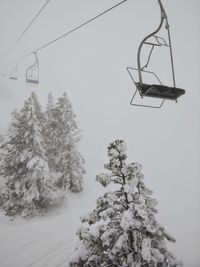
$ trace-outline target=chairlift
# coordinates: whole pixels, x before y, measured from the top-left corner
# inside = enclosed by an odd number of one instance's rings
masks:
[[[18,80],[18,66],[16,62],[15,61],[15,65],[11,70],[9,74],[9,78],[13,80]]]
[[[159,25],[157,29],[153,32],[146,36],[142,41],[139,46],[137,54],[137,68],[127,67],[127,70],[131,78],[135,85],[136,89],[132,98],[130,102],[131,105],[138,106],[154,108],[161,108],[165,100],[174,100],[176,103],[179,97],[185,94],[185,90],[180,88],[176,87],[174,66],[171,41],[169,25],[166,12],[162,4],[161,0],[158,0],[161,12],[161,20]],[[165,47],[169,49],[170,53],[170,61],[171,65],[173,86],[168,86],[163,84],[156,73],[148,70],[148,66],[152,55],[152,53],[155,47]],[[162,100],[160,104],[155,106],[156,105],[147,105],[139,104],[135,102],[135,97],[138,92],[141,98],[145,97],[158,98]],[[144,45],[150,46],[150,51],[145,65],[141,67],[141,52]],[[143,74],[148,74],[153,75],[155,79],[156,77],[157,83],[153,84],[150,84],[143,82]],[[167,31],[167,41],[162,37],[157,36],[157,34],[161,29],[164,23],[165,21],[165,28]],[[132,70],[137,71],[138,75],[138,81],[135,80],[131,72]]]
[[[39,63],[36,52],[33,52],[33,54],[35,58],[35,63],[29,67],[27,68],[26,73],[26,83],[30,84],[35,85],[39,84]]]

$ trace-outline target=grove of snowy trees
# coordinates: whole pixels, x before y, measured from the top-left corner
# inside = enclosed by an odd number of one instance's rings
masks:
[[[25,218],[30,218],[39,214],[44,214],[48,207],[60,203],[65,196],[67,191],[78,192],[83,190],[84,161],[78,149],[80,134],[71,104],[65,92],[54,104],[53,95],[49,94],[46,108],[44,112],[34,91],[20,110],[15,110],[12,114],[12,118],[7,135],[0,135],[0,175],[3,180],[0,184],[0,205],[7,214],[11,216],[19,215]],[[117,140],[108,145],[108,162],[104,166],[107,171],[96,176],[96,180],[102,185],[111,189],[98,198],[95,209],[81,219],[82,225],[77,233],[79,239],[77,248],[71,258],[69,267],[177,267],[183,264],[167,249],[168,242],[175,242],[175,240],[156,219],[157,207],[157,201],[152,197],[153,192],[145,186],[144,177],[141,171],[141,165],[137,163],[127,163],[126,145],[123,140]]]
[[[5,138],[1,138],[0,149],[0,174],[3,178],[4,182],[0,190],[0,204],[6,212],[7,215],[20,215],[27,218],[43,213],[50,205],[54,205],[60,202],[64,197],[67,190],[74,192],[80,192],[83,188],[83,178],[84,170],[83,165],[84,161],[78,150],[78,144],[80,140],[80,135],[70,101],[65,92],[54,105],[52,94],[49,94],[46,110],[43,112],[34,91],[29,98],[24,103],[23,107],[19,110],[15,110],[12,114],[12,120]]]
[[[157,222],[156,217],[157,210],[156,208],[157,202],[152,196],[153,192],[146,187],[139,163],[127,163],[126,145],[124,141],[120,140],[116,140],[108,146],[108,152],[109,161],[105,165],[106,173],[102,173],[96,176],[96,180],[106,187],[110,184],[115,184],[115,190],[109,191],[99,198],[96,202],[96,208],[86,216],[82,218],[82,227],[78,230],[79,244],[71,259],[70,267],[168,267],[182,266],[181,262],[177,261],[176,257],[167,249],[167,242],[175,242],[175,239],[166,231],[164,227]]]

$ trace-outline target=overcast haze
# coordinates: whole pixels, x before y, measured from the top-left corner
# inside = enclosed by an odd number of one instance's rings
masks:
[[[175,65],[177,86],[185,89],[186,93],[177,104],[166,100],[163,108],[159,110],[133,107],[129,103],[133,93],[134,87],[126,70],[127,66],[136,67],[136,60],[137,48],[142,38],[153,30],[158,25],[160,17],[159,8],[156,0],[129,0],[121,6],[76,32],[52,45],[38,53],[38,57],[40,65],[40,86],[33,87],[25,84],[25,70],[33,62],[34,58],[30,56],[19,62],[19,81],[13,81],[0,76],[0,129],[5,130],[10,120],[10,114],[15,107],[20,107],[34,89],[42,105],[46,105],[47,95],[51,91],[56,99],[66,91],[76,113],[78,125],[82,130],[83,136],[80,147],[82,153],[86,161],[86,179],[90,181],[91,191],[95,185],[94,176],[103,170],[103,165],[106,158],[106,148],[109,143],[117,138],[124,139],[127,143],[129,160],[141,163],[147,184],[154,192],[154,196],[158,199],[159,221],[178,239],[172,249],[178,257],[183,260],[186,267],[200,267],[200,237],[199,233],[200,217],[199,205],[200,201],[199,189],[200,185],[199,179],[200,167],[199,161],[200,129],[199,117],[200,113],[199,101],[200,97],[199,81],[200,65],[199,61],[200,33],[200,0],[162,0],[167,12],[171,30]],[[0,0],[0,72],[8,73],[13,64],[6,64],[39,47],[117,3],[113,0],[52,0],[20,41],[9,54],[5,56],[6,51],[19,35],[45,2],[41,0]],[[171,74],[160,56],[154,63],[157,66],[166,84],[171,78]]]

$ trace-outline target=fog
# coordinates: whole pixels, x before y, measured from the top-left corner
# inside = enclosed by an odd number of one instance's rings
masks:
[[[183,260],[185,266],[196,267],[200,266],[200,237],[199,233],[200,217],[199,205],[200,201],[199,188],[200,184],[199,180],[200,166],[199,162],[200,124],[199,120],[200,110],[199,100],[200,96],[199,83],[200,64],[199,59],[200,35],[200,22],[199,18],[200,4],[199,0],[162,0],[168,15],[171,30],[177,87],[186,89],[186,93],[178,103],[166,101],[161,109],[136,108],[129,104],[135,88],[126,70],[127,66],[136,67],[138,46],[143,37],[156,28],[160,19],[159,7],[156,0],[130,0],[79,30],[42,50],[37,54],[40,66],[40,81],[38,86],[30,86],[25,83],[25,74],[26,68],[35,61],[32,55],[18,62],[19,74],[19,81],[12,81],[7,77],[0,77],[0,127],[4,132],[10,120],[12,110],[17,107],[21,107],[24,101],[32,91],[36,92],[42,105],[45,107],[48,93],[51,91],[55,99],[66,91],[77,116],[77,121],[83,135],[80,145],[80,149],[86,161],[86,179],[90,181],[92,190],[97,185],[94,181],[95,175],[103,170],[103,165],[106,160],[106,149],[109,143],[116,139],[123,139],[127,142],[129,161],[141,162],[147,184],[154,192],[154,196],[158,199],[159,220],[177,240],[176,244],[171,247],[177,257]],[[47,43],[108,8],[117,3],[113,0],[67,0],[51,1],[27,32],[7,55],[6,52],[45,2],[40,0],[30,1],[20,0],[16,1],[6,0],[0,0],[0,72],[8,74],[13,61]],[[154,63],[165,82],[171,82],[171,74],[166,65],[164,59],[159,55]]]

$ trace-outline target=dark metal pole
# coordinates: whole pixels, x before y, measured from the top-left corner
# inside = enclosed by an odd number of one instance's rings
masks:
[[[169,45],[170,49],[170,56],[171,62],[172,72],[173,82],[173,86],[176,87],[175,74],[174,66],[173,55],[172,48],[171,39],[170,30],[170,26],[168,22],[167,15],[163,6],[161,0],[158,0],[160,7],[164,16],[164,18],[166,21],[166,26],[165,26],[167,30],[168,34]]]
[[[163,24],[164,19],[168,20],[167,19],[167,16],[163,6],[161,2],[161,0],[158,0],[159,6],[160,6],[161,14],[161,20],[159,25],[157,29],[153,32],[148,35],[143,39],[138,48],[137,59],[138,70],[139,82],[140,86],[142,83],[142,71],[140,58],[141,52],[142,47],[145,41],[149,38],[156,34],[161,28]]]
[[[166,30],[167,28],[169,42],[170,52],[171,65],[172,69],[173,85],[175,88],[176,86],[175,73],[174,66],[173,55],[171,41],[170,31],[169,27],[170,27],[167,20],[166,21]]]

